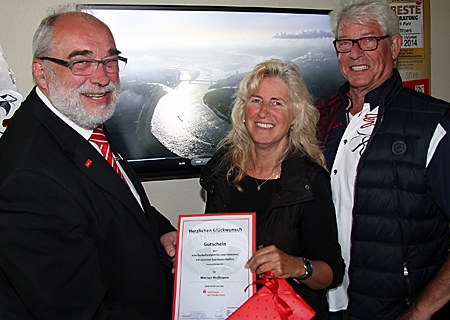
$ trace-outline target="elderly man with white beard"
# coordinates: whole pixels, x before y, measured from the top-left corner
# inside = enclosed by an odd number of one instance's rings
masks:
[[[119,72],[127,61],[116,47],[114,39],[108,27],[98,19],[86,13],[65,11],[53,14],[42,21],[34,36],[32,70],[36,85],[14,116],[0,142],[0,319],[170,319],[173,260],[176,232],[168,220],[150,205],[140,181],[125,161],[119,160],[113,154],[102,129],[102,124],[113,115],[120,87]]]

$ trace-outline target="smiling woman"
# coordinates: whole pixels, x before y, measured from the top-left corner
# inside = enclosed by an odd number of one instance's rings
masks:
[[[272,154],[280,158],[287,148],[288,142],[288,133],[293,123],[294,118],[293,111],[293,106],[288,86],[280,77],[265,77],[260,83],[258,91],[253,94],[248,100],[244,119],[246,128],[251,138],[251,150],[257,151],[262,148],[267,155]],[[259,179],[266,179],[269,177],[264,175],[258,176],[263,173],[258,172],[253,165],[248,170],[248,174]],[[263,172],[273,178],[274,173],[278,172],[280,168],[277,161],[277,165],[273,168],[272,172]]]
[[[324,160],[315,136],[318,111],[312,104],[310,95],[297,67],[292,63],[271,58],[258,64],[240,83],[231,113],[232,129],[219,145],[218,150],[202,170],[200,182],[207,194],[205,213],[238,212],[256,212],[257,220],[256,232],[258,249],[246,264],[246,268],[260,275],[269,270],[278,278],[288,278],[291,285],[316,311],[316,319],[326,319],[328,315],[328,306],[324,288],[337,286],[342,280],[344,265],[337,239],[336,220],[331,196],[328,173],[324,167]]]

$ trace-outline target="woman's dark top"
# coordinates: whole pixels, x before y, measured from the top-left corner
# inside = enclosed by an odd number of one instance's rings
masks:
[[[283,162],[281,175],[280,179],[270,180],[263,184],[258,192],[253,178],[247,177],[239,183],[245,193],[240,193],[237,189],[229,185],[226,180],[227,168],[221,165],[223,157],[227,156],[224,150],[219,150],[202,170],[200,182],[207,193],[206,213],[241,212],[257,212],[256,231],[256,241],[257,249],[271,245],[276,245],[279,249],[288,254],[313,260],[321,260],[328,264],[333,272],[333,280],[328,289],[338,286],[342,281],[344,270],[344,265],[337,237],[336,217],[331,196],[329,177],[327,171],[303,155],[291,155]],[[288,279],[288,281],[294,289],[316,312],[316,319],[328,319],[328,305],[326,295],[326,290],[313,290],[301,283]]]

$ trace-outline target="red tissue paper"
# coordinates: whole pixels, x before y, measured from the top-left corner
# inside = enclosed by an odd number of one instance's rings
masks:
[[[227,318],[227,320],[242,320],[246,319],[257,320],[275,319],[288,320],[309,320],[314,317],[315,312],[294,290],[285,279],[275,277],[272,272],[266,272],[261,280],[257,280],[252,284],[260,284],[264,286],[259,290]]]

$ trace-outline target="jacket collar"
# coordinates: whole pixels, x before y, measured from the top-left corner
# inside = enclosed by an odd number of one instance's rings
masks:
[[[371,107],[371,111],[375,107],[389,104],[390,100],[397,95],[400,90],[402,86],[401,78],[399,73],[397,69],[393,69],[392,75],[382,84],[365,95],[364,103],[369,103]],[[340,87],[338,91],[344,105],[347,106],[349,102],[348,93],[350,89],[350,84],[347,82]]]
[[[283,193],[283,197],[277,197],[277,205],[287,205],[298,202],[306,201],[312,199],[313,195],[310,191],[310,180],[308,177],[314,172],[322,170],[325,172],[325,169],[322,169],[317,165],[318,170],[313,170],[314,163],[303,155],[290,153],[282,164],[281,176],[279,180],[279,188],[275,193]],[[225,199],[229,199],[229,193],[231,188],[224,179],[227,169],[225,166],[218,166],[226,152],[223,148],[218,151],[202,170],[200,182],[203,188],[209,193],[218,193],[219,196]]]
[[[72,159],[76,168],[100,188],[107,192],[113,197],[120,200],[136,218],[154,241],[159,242],[158,235],[154,225],[151,225],[150,221],[147,217],[129,189],[119,176],[102,156],[88,141],[50,110],[37,95],[33,89],[24,103],[29,102],[25,107],[29,109],[32,114],[51,132],[63,151]],[[140,184],[140,181],[134,177],[134,173],[129,169],[127,163],[121,162],[122,166],[136,187],[141,198],[144,207],[147,211],[150,206],[146,200],[146,196]]]
[[[280,186],[283,191],[293,192],[294,194],[300,194],[306,191],[304,190],[309,190],[308,187],[311,182],[309,178],[308,178],[314,169],[313,168],[317,166],[318,170],[322,170],[325,171],[325,169],[320,169],[314,162],[304,155],[300,154],[290,154],[283,162],[282,167],[282,171],[280,179]]]

